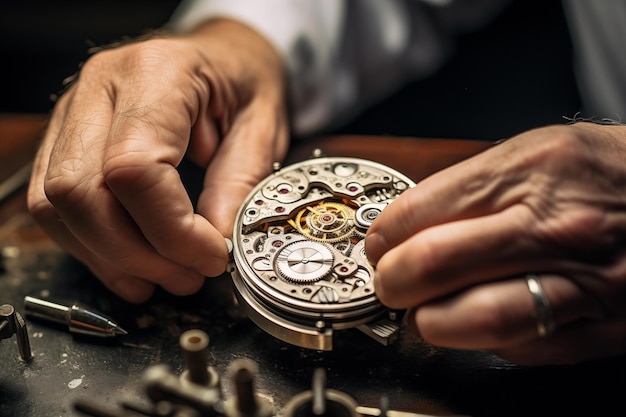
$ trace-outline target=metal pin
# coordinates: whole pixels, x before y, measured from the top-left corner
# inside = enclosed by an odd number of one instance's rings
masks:
[[[321,368],[317,368],[314,372],[312,380],[312,411],[314,415],[319,416],[326,414],[326,384],[327,382],[325,369]]]
[[[257,408],[256,397],[254,387],[254,379],[257,373],[257,365],[252,361],[245,359],[241,359],[233,362],[232,367],[232,376],[235,388],[236,396],[236,409],[243,414],[253,414]]]
[[[12,305],[6,304],[1,306],[0,307],[0,338],[8,338],[15,334],[17,341],[20,358],[24,361],[30,360],[33,356],[30,345],[26,324],[22,316],[16,311]]]
[[[208,385],[210,378],[207,367],[209,338],[207,334],[200,330],[189,330],[180,335],[180,345],[183,349],[188,378],[190,381],[199,385]]]
[[[383,394],[380,398],[380,406],[379,404],[380,412],[380,417],[386,417],[388,416],[389,406],[389,399],[387,395]]]
[[[254,385],[254,381],[258,373],[258,368],[257,363],[250,359],[243,358],[232,361],[229,366],[228,373],[234,388],[234,395],[224,402],[224,413],[226,417],[270,417],[274,415],[274,411],[272,403],[270,399],[257,394]]]
[[[231,239],[229,238],[224,238],[227,246],[227,251],[228,249],[229,254],[232,254],[233,248],[233,243]]]
[[[33,356],[29,341],[27,329],[25,321],[19,312],[15,312],[13,319],[15,323],[16,336],[20,355],[21,359],[25,361],[32,359]]]
[[[148,396],[154,404],[164,401],[168,401],[176,405],[180,404],[197,410],[203,416],[213,416],[217,414],[216,409],[221,402],[221,394],[216,390],[193,384],[183,384],[179,377],[165,364],[156,364],[147,369],[144,373],[143,380],[143,385]]]
[[[319,158],[325,156],[323,151],[319,148],[314,148],[311,155],[312,158]]]

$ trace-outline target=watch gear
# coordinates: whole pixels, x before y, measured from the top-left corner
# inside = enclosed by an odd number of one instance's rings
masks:
[[[387,320],[391,313],[376,298],[373,284],[374,268],[367,260],[364,243],[367,230],[386,206],[414,184],[409,178],[387,166],[368,160],[346,157],[318,157],[291,165],[278,170],[262,181],[251,191],[238,211],[233,232],[231,274],[237,299],[248,316],[260,327],[277,338],[292,344],[318,350],[332,350],[333,331],[357,327],[383,343],[387,343],[389,336],[381,337],[375,329],[380,327],[380,320]],[[385,328],[399,324],[385,324]]]
[[[311,283],[317,281],[327,275],[330,271],[333,265],[334,258],[333,254],[327,247],[320,243],[301,240],[289,244],[281,249],[276,258],[276,268],[280,275],[287,280],[296,283]]]
[[[340,241],[350,237],[355,228],[354,223],[354,209],[343,203],[331,202],[322,202],[314,206],[309,206],[299,211],[294,221],[291,221],[302,235],[312,240],[332,243]]]

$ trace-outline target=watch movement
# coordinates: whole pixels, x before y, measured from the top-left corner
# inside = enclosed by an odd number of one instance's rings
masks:
[[[291,344],[317,350],[332,350],[333,332],[356,327],[386,345],[399,328],[397,313],[384,307],[376,297],[373,284],[374,268],[368,261],[364,246],[367,229],[381,212],[403,192],[414,185],[412,180],[388,166],[368,160],[350,157],[322,157],[313,158],[281,168],[262,181],[250,192],[238,212],[233,232],[231,274],[238,302],[252,321],[271,335]]]

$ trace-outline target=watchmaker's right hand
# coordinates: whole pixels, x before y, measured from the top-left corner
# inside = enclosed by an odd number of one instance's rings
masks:
[[[42,228],[60,245],[86,264],[107,287],[129,301],[140,302],[148,300],[157,284],[174,294],[185,295],[197,291],[202,285],[205,276],[216,276],[224,271],[228,258],[224,236],[230,234],[236,210],[251,188],[271,171],[272,162],[283,159],[288,141],[282,68],[279,58],[271,46],[250,29],[233,21],[215,20],[184,36],[156,38],[98,52],[84,64],[77,80],[57,102],[36,160],[28,194],[29,209]],[[206,169],[205,188],[201,195],[196,214],[176,168],[186,154]]]

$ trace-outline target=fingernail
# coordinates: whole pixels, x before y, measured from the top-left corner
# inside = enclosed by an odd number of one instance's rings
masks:
[[[374,266],[376,265],[381,255],[380,251],[382,246],[381,241],[383,239],[381,235],[377,233],[373,233],[366,236],[364,245],[365,249],[365,253],[370,264]]]

